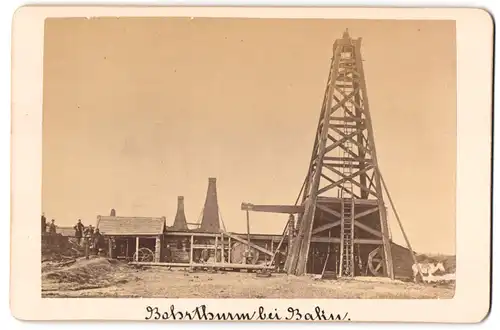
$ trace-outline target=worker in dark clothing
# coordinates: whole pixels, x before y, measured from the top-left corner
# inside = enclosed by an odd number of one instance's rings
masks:
[[[42,233],[45,233],[47,230],[47,223],[46,218],[44,213],[42,213],[41,220],[41,229]]]
[[[50,224],[49,227],[49,241],[51,245],[55,245],[56,243],[56,228],[55,221],[56,220],[52,219]]]
[[[281,259],[281,255],[280,251],[277,251],[275,255],[274,264],[275,262],[275,267],[278,273],[282,270],[280,269]]]
[[[208,249],[204,248],[201,253],[201,254],[200,262],[202,263],[206,263],[204,262],[208,261],[209,257],[210,257]]]
[[[75,232],[75,236],[79,245],[81,244],[81,240],[83,236],[84,225],[82,224],[81,219],[78,219],[78,221],[76,225],[74,226]]]
[[[56,220],[52,219],[50,224],[49,227],[49,233],[51,234],[55,234],[56,232],[56,228],[55,221]]]
[[[285,260],[284,255],[281,251],[277,251],[275,258],[275,263],[277,271],[277,272],[281,272],[283,271],[284,265]]]
[[[165,250],[165,261],[168,262],[172,262],[172,252],[171,248],[169,244],[167,244]]]
[[[94,227],[93,229],[92,225],[90,225],[84,229],[84,235],[89,237],[93,237],[94,233]]]
[[[99,229],[96,229],[93,237],[94,245],[93,243],[94,251],[97,256],[104,247],[104,236],[100,234]]]
[[[109,259],[110,258],[115,258],[117,253],[117,246],[115,237],[109,237],[108,242]]]

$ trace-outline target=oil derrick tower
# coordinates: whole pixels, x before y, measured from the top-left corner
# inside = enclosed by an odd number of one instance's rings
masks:
[[[184,206],[184,197],[182,196],[178,196],[177,208],[177,212],[175,218],[172,228],[172,230],[181,231],[187,231],[188,229],[185,213]]]
[[[394,278],[389,232],[380,175],[378,167],[366,85],[361,54],[361,38],[352,39],[346,29],[341,39],[337,39],[333,46],[333,56],[309,167],[300,198],[303,212],[298,214],[297,227],[298,234],[294,239],[284,267],[289,274],[301,275],[310,271],[313,252],[322,248],[326,257],[322,259],[323,272],[327,269],[343,277],[362,275],[368,272],[367,267],[371,273]]]
[[[199,231],[212,233],[216,233],[220,232],[220,224],[219,209],[217,195],[216,182],[216,178],[209,178],[209,181],[206,198],[205,202],[200,226]]]

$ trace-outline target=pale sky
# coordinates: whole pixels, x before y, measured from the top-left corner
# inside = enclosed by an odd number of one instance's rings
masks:
[[[85,224],[95,224],[97,215],[108,215],[112,207],[122,216],[165,216],[170,226],[174,220],[178,195],[185,195],[185,209],[188,222],[197,222],[203,207],[209,177],[216,177],[220,210],[228,231],[246,232],[245,213],[240,210],[241,202],[260,204],[293,204],[306,175],[329,69],[333,43],[347,27],[353,38],[363,37],[362,51],[379,165],[413,247],[417,252],[455,253],[456,97],[456,64],[455,23],[451,21],[377,21],[147,18],[78,19],[47,19],[44,61],[43,183],[42,204],[47,217],[62,226],[71,226],[80,217]],[[251,233],[281,233],[288,215],[251,213]],[[395,243],[404,243],[393,214],[389,211],[389,223]]]

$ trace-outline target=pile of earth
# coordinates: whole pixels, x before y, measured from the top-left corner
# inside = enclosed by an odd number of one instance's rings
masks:
[[[138,270],[131,268],[125,264],[114,259],[109,259],[100,257],[96,257],[89,259],[81,258],[58,263],[54,262],[46,262],[42,264],[42,291],[71,291],[106,287],[119,284],[123,284],[132,281],[137,281],[138,277],[133,274]]]
[[[50,260],[61,260],[79,257],[84,256],[85,252],[83,247],[74,239],[58,234],[54,235],[46,235],[42,236],[42,262]]]

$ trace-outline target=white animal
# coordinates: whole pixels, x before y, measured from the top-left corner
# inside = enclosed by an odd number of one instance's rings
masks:
[[[426,281],[425,277],[432,278],[434,274],[438,271],[445,272],[445,270],[444,266],[442,262],[437,262],[439,263],[423,263],[413,264],[412,267],[413,272],[414,280],[416,283],[419,273],[419,267],[421,273],[424,278],[422,280]]]
[[[431,275],[427,277],[424,278],[424,281],[429,283],[442,282],[446,282],[455,281],[456,277],[454,273],[450,273],[448,274],[440,275],[434,276],[436,275]]]

